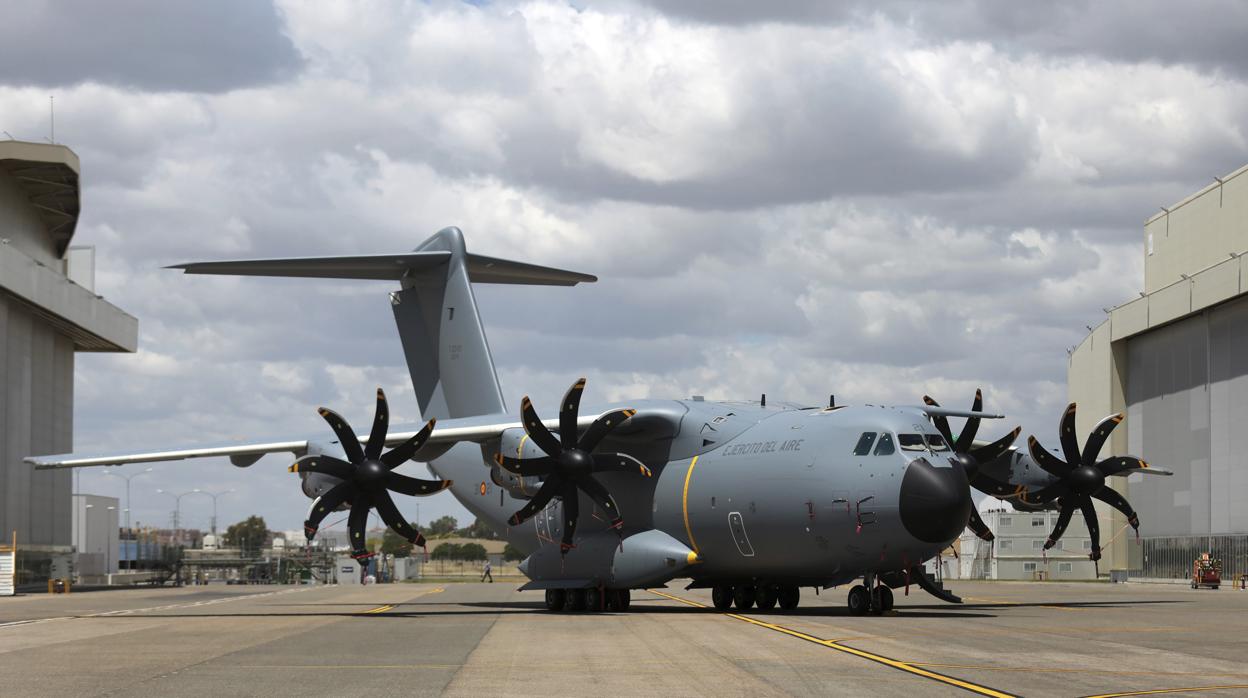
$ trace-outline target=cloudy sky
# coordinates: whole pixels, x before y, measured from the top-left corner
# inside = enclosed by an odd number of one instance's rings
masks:
[[[955,3],[704,0],[545,2],[166,2],[58,0],[15,4],[0,27],[0,128],[22,140],[48,136],[48,96],[56,95],[56,138],[82,156],[83,211],[75,243],[97,247],[97,291],[140,319],[138,355],[78,355],[75,447],[82,452],[328,433],[314,409],[324,403],[366,429],[375,386],[386,388],[397,420],[419,418],[382,283],[185,277],[163,265],[224,258],[396,252],[412,248],[442,226],[460,225],[473,251],[595,273],[602,281],[574,288],[478,287],[478,299],[510,406],[527,392],[549,413],[575,377],[589,376],[589,398],[705,396],[848,402],[917,403],[925,392],[962,407],[978,385],[1012,423],[1051,441],[1065,397],[1066,350],[1142,287],[1143,220],[1248,160],[1248,7],[1237,2]],[[135,520],[166,524],[173,503],[154,490],[237,489],[219,501],[222,524],[258,512],[275,528],[298,528],[308,505],[279,455],[243,471],[218,460],[165,464],[133,482]],[[88,470],[80,478],[86,492],[120,494],[121,480]],[[184,522],[206,528],[212,502],[195,496],[183,500]],[[421,518],[464,512],[447,494],[421,501]]]

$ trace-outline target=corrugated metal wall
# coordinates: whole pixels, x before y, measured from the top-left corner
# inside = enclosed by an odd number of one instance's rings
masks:
[[[66,546],[71,545],[71,474],[67,472],[34,471],[22,458],[33,454],[72,452],[72,414],[74,351],[73,342],[43,323],[17,302],[0,294],[0,530],[6,537],[16,529],[19,545]]]

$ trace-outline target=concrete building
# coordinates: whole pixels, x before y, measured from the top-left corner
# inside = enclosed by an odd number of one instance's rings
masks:
[[[1127,534],[1118,538],[1108,552],[1108,566],[1148,577],[1185,577],[1197,553],[1211,550],[1224,560],[1226,577],[1248,570],[1248,450],[1237,435],[1239,427],[1248,427],[1248,255],[1248,166],[1221,178],[1176,204],[1165,206],[1145,223],[1142,246],[1145,262],[1144,285],[1139,297],[1118,306],[1071,353],[1068,371],[1069,397],[1079,404],[1078,433],[1085,436],[1100,417],[1119,411],[1128,415],[1101,456],[1133,454],[1176,472],[1172,478],[1138,475],[1110,480],[1138,509],[1142,523],[1140,544]],[[1125,523],[1121,515],[1098,504],[1104,530],[1111,536]]]
[[[71,473],[34,470],[21,460],[28,455],[72,452],[74,359],[76,351],[134,351],[137,347],[137,320],[94,294],[93,251],[70,248],[79,215],[79,159],[69,148],[59,145],[0,140],[0,532],[6,538],[17,532],[19,585],[38,583],[50,576],[54,559],[64,560],[72,554]]]
[[[72,542],[76,554],[74,568],[78,582],[106,583],[108,575],[116,574],[119,570],[120,550],[120,534],[119,516],[121,509],[118,498],[95,495],[75,494],[72,498],[73,502],[71,522]]]
[[[1097,568],[1088,556],[1091,549],[1091,540],[1084,522],[1080,516],[1074,517],[1058,545],[1045,553],[1043,546],[1057,519],[1058,511],[1033,512],[1017,512],[1008,502],[989,497],[979,503],[980,516],[997,537],[991,544],[980,539],[967,529],[959,538],[960,551],[953,574],[947,564],[940,569],[946,578],[1009,580],[1090,580],[1096,577]]]

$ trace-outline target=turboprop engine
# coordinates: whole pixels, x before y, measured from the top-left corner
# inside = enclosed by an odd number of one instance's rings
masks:
[[[491,480],[517,498],[531,499],[543,483],[540,476],[519,476],[496,464],[491,467]],[[529,438],[523,428],[513,428],[502,431],[497,452],[517,459],[542,458],[546,456]]]

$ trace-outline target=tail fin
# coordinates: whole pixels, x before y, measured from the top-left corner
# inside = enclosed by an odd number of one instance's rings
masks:
[[[472,282],[541,285],[573,285],[597,280],[595,276],[467,253],[461,230],[450,226],[433,235],[410,254],[227,261],[176,265],[187,273],[399,280],[403,290],[391,293],[391,303],[410,374],[423,418],[449,418],[504,413],[505,405],[471,285]]]

